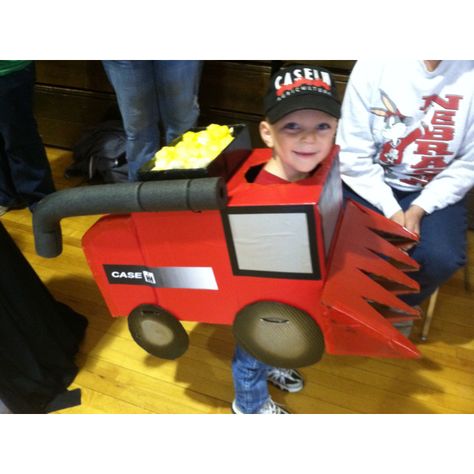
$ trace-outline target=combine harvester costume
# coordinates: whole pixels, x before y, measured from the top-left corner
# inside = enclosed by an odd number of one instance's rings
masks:
[[[235,140],[206,169],[158,173],[149,169],[142,170],[141,182],[92,186],[59,191],[41,201],[34,215],[36,247],[39,256],[54,257],[61,253],[61,217],[104,214],[84,235],[82,243],[90,268],[113,317],[126,316],[133,339],[149,353],[161,358],[174,359],[182,355],[188,347],[188,336],[180,321],[233,325],[234,336],[244,349],[261,361],[277,367],[297,368],[318,362],[325,350],[328,354],[380,357],[413,358],[421,356],[415,345],[392,326],[394,322],[419,318],[419,314],[396,296],[417,291],[419,286],[404,273],[418,269],[418,264],[398,247],[417,240],[416,236],[392,221],[351,201],[343,203],[336,145],[331,154],[310,177],[298,182],[263,186],[252,182],[252,177],[271,157],[271,149],[251,149],[247,128],[234,125]]]

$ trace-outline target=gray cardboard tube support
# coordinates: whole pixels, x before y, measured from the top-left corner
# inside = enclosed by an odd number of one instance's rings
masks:
[[[191,210],[196,211],[218,209],[223,209],[227,201],[226,187],[223,178],[205,178],[109,184],[74,188],[59,191],[47,196],[39,202],[33,214],[33,224],[36,250],[37,254],[43,257],[50,258],[58,256],[62,250],[62,237],[60,223],[61,218],[68,217],[101,214],[124,214],[134,212],[150,212]]]

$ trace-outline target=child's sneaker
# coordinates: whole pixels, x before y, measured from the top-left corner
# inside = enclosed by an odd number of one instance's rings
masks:
[[[297,370],[293,369],[275,368],[271,368],[269,371],[267,380],[272,384],[281,390],[287,391],[293,393],[300,391],[303,387],[304,383],[303,379],[301,375]]]
[[[262,407],[257,414],[289,414],[289,412],[279,405],[277,404],[269,397],[268,399]],[[235,399],[232,403],[232,412],[235,414],[245,414],[237,407]]]

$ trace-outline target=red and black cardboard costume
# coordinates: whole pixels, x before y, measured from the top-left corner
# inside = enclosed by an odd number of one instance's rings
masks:
[[[163,316],[152,314],[154,308],[165,313],[168,319],[232,325],[238,341],[256,357],[274,365],[294,367],[317,362],[323,349],[330,354],[410,358],[419,357],[418,349],[392,326],[392,322],[419,318],[418,312],[401,301],[396,295],[416,291],[419,287],[403,272],[417,269],[419,265],[398,248],[399,242],[414,241],[416,237],[392,221],[351,201],[343,208],[337,156],[338,149],[334,146],[333,152],[310,177],[297,182],[262,186],[248,181],[253,168],[266,162],[272,154],[270,149],[255,149],[226,183],[228,202],[224,209],[196,211],[135,212],[102,217],[83,237],[83,248],[95,279],[113,317],[132,315],[144,322],[139,330],[132,324],[131,331],[138,343],[154,354],[154,346],[171,343],[172,336],[167,335],[168,329],[153,325]],[[308,320],[322,333],[321,351],[285,360],[283,353],[299,343],[301,332],[308,332]],[[305,320],[300,329],[290,316],[261,315],[267,302],[279,303],[284,314],[287,307],[298,314],[294,318]],[[234,327],[238,317],[240,327],[250,308],[258,307],[251,335]],[[175,358],[187,348],[185,341],[181,350],[162,353],[162,357]]]

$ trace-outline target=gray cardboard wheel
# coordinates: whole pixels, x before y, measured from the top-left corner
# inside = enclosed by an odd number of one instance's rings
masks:
[[[152,305],[140,305],[131,312],[128,318],[128,324],[131,335],[137,344],[150,354],[163,359],[176,359],[185,353],[189,345],[189,339],[185,330],[180,321],[171,314],[162,308]]]
[[[319,361],[324,353],[324,337],[318,325],[310,315],[303,311],[288,305],[276,302],[265,301],[255,303],[247,306],[237,313],[233,326],[233,332],[237,341],[246,351],[259,360],[271,366],[286,368],[296,368],[311,365]]]

